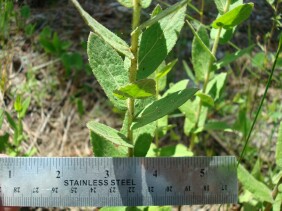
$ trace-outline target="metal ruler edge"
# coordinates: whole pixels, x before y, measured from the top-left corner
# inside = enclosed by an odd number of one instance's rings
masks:
[[[147,157],[121,158],[97,157],[86,158],[72,157],[18,157],[14,158],[8,157],[0,157],[0,205],[5,206],[55,207],[62,206],[139,206],[182,205],[205,204],[217,204],[236,203],[238,199],[238,191],[236,158],[233,156],[226,156],[200,157],[161,157],[151,158]]]

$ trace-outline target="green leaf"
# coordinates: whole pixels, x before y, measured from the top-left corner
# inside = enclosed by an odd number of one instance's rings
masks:
[[[93,148],[93,152],[96,157],[127,157],[128,149],[127,147],[123,146],[119,146],[110,141],[103,137],[98,134],[97,134],[92,131],[90,131],[90,138]]]
[[[16,123],[8,112],[5,112],[5,113],[7,120],[9,123],[12,129],[15,131],[17,130],[17,124]]]
[[[95,121],[89,121],[87,124],[88,130],[89,128],[92,132],[106,140],[113,143],[114,144],[119,146],[123,146],[131,148],[133,147],[130,143],[129,145],[127,138],[122,134],[116,130],[110,127],[103,124],[99,123]]]
[[[29,95],[29,97],[25,99],[22,103],[22,109],[19,114],[19,118],[24,118],[26,113],[31,101],[31,97]]]
[[[119,98],[122,99],[132,98],[137,99],[141,99],[153,96],[157,95],[156,94],[156,84],[155,80],[151,79],[145,79],[137,81],[135,83],[131,83],[119,88],[120,89],[114,90],[114,95]]]
[[[138,56],[138,64],[139,66],[137,74],[137,79],[143,79],[147,77],[153,73],[163,61],[174,46],[178,38],[178,34],[179,34],[184,24],[184,21],[186,9],[186,3],[179,8],[180,9],[173,11],[175,12],[169,14],[148,28],[142,33],[141,38],[139,51]],[[165,12],[166,10],[159,14],[159,15]]]
[[[225,84],[227,73],[221,73],[219,74],[214,76],[214,78],[210,81],[209,81],[206,89],[206,93],[208,93],[216,102],[220,97],[221,93]]]
[[[156,127],[156,122],[151,122],[151,123],[144,126],[136,129],[133,134],[134,146],[134,156],[141,157],[145,157],[149,149],[155,133]],[[155,100],[154,98],[147,98],[143,100],[136,100],[136,104],[135,111],[137,113],[143,109],[144,109],[145,105],[149,104]],[[120,131],[121,133],[126,134],[127,134],[128,116],[126,112],[124,119],[122,127]]]
[[[218,10],[220,14],[223,14],[228,0],[214,0],[215,3]]]
[[[128,83],[128,73],[124,68],[124,64],[122,59],[115,50],[95,34],[91,32],[89,36],[87,50],[90,65],[95,76],[99,83],[102,87],[110,100],[114,105],[116,107],[120,109],[125,109],[126,107],[125,101],[117,100],[114,96],[113,91],[120,88]]]
[[[236,27],[231,28],[233,29],[227,29],[227,30],[223,28],[222,29],[220,35],[219,43],[221,44],[225,44],[229,42],[227,41],[230,41],[233,36],[234,33],[236,29]],[[210,38],[214,40],[215,40],[218,33],[218,29],[212,28],[210,32]]]
[[[242,165],[239,165],[237,171],[238,169],[238,178],[239,180],[242,184],[245,189],[249,191],[253,194],[253,196],[262,201],[273,203],[273,199],[271,195],[271,190],[264,184],[255,179]]]
[[[146,8],[149,7],[152,1],[153,0],[141,0],[141,3],[140,1],[142,8]]]
[[[259,68],[264,69],[264,65],[267,58],[266,57],[265,53],[263,52],[258,52],[260,53],[256,53],[254,56],[253,55],[251,60],[252,66]]]
[[[215,28],[223,27],[225,29],[229,29],[233,27],[238,25],[247,19],[248,19],[251,14],[254,4],[252,3],[248,3],[246,4],[240,5],[229,11],[218,18],[212,23],[212,27]]]
[[[195,77],[192,71],[185,60],[181,61],[183,62],[183,66],[189,78],[194,82],[196,81],[195,78]]]
[[[130,50],[130,49],[126,42],[113,33],[108,29],[102,25],[98,22],[86,12],[83,9],[80,5],[77,0],[71,0],[79,12],[82,16],[85,21],[92,30],[98,35],[107,43],[113,47],[115,49],[126,56],[132,59],[134,57]]]
[[[209,38],[207,32],[205,28],[201,26],[198,31],[197,34],[199,37],[195,36],[192,43],[192,62],[195,73],[196,79],[199,81],[204,81],[209,68],[209,60],[211,59],[210,52],[206,50],[208,48],[209,44]],[[203,45],[204,44],[207,47],[203,47]],[[200,42],[203,42],[203,44],[202,43]]]
[[[163,11],[159,13],[155,16],[154,16],[150,19],[141,24],[136,30],[132,32],[132,34],[136,33],[137,30],[141,30],[141,31],[146,28],[151,26],[164,18],[165,18],[171,14],[174,13],[176,14],[178,10],[184,9],[182,8],[185,7],[185,12],[186,10],[187,0],[183,0],[169,7]],[[176,24],[177,24],[177,22],[173,23]]]
[[[133,136],[134,144],[134,156],[138,157],[142,157],[146,156],[151,144],[155,133],[156,127],[156,122],[152,122],[142,127],[140,127],[134,130]],[[156,99],[151,97],[152,98],[147,98],[143,100],[136,100],[135,113],[137,113],[144,109],[146,105],[147,105],[151,103]],[[128,120],[127,113],[126,113],[121,131],[123,134],[127,134],[127,130]]]
[[[151,123],[146,125],[142,127],[140,127],[135,130],[134,131],[133,135],[134,145],[134,156],[137,157],[145,157],[148,152],[154,136],[156,128],[156,122],[151,122]],[[121,131],[121,133],[126,134],[127,134],[127,130],[128,118],[127,113],[126,113]],[[140,109],[139,106],[137,108],[136,106],[137,113]],[[150,99],[147,99],[143,101],[151,102],[150,101]]]
[[[158,72],[156,78],[159,79],[165,76],[169,73],[176,63],[177,63],[178,59],[177,59],[173,60],[173,61],[169,63],[159,71]]]
[[[220,14],[223,14],[228,1],[229,0],[214,0],[215,3],[218,10]],[[231,4],[234,4],[232,3],[239,1],[237,0],[231,0]]]
[[[7,133],[3,134],[5,135],[0,136],[0,153],[4,152],[6,151],[8,146],[9,146],[9,134]]]
[[[166,69],[166,65],[165,61],[163,61],[160,66],[156,69],[154,76],[155,79],[157,84],[156,86],[159,93],[163,91],[166,87],[167,83],[167,75],[162,76],[164,77],[157,78],[157,74],[161,72],[164,69]]]
[[[135,143],[134,148],[134,156],[137,157],[145,157],[150,147],[152,140],[152,138],[151,134],[145,133],[141,133],[143,134],[139,135]]]
[[[157,131],[160,138],[164,136],[166,136],[164,135],[168,132],[166,131],[171,127],[168,124],[168,115],[165,116],[157,120],[157,127],[158,125],[157,130],[159,131]]]
[[[132,125],[131,128],[134,129],[138,128],[156,120],[170,113],[176,109],[192,97],[199,90],[195,88],[189,88],[191,89],[187,89],[173,93],[152,103],[147,106],[135,117]]]
[[[156,153],[158,149],[154,143],[151,143],[151,145],[146,155],[146,157],[157,157],[157,154]]]
[[[133,7],[133,3],[132,2],[134,1],[130,0],[117,0],[120,4],[124,6],[124,7],[131,8]]]
[[[204,126],[205,131],[206,130],[217,131],[215,130],[220,130],[228,132],[232,132],[233,131],[230,125],[228,125],[228,123],[221,121],[211,121],[207,122]]]
[[[14,103],[14,108],[16,112],[17,110],[18,114],[22,109],[22,96],[21,95],[17,95],[16,98],[15,102]]]
[[[282,201],[282,195],[281,190],[277,195],[275,199],[275,201],[273,205],[273,211],[281,211]]]
[[[117,0],[119,3],[128,8],[132,8],[133,6],[133,0]],[[141,3],[142,8],[146,8],[150,6],[152,0],[140,0],[140,5]]]
[[[134,146],[134,156],[139,157],[145,157],[149,149],[154,137],[156,128],[156,122],[152,122],[142,127],[140,127],[134,130],[133,138],[134,140],[135,145]]]
[[[273,175],[271,179],[272,180],[272,184],[276,185],[279,181],[280,179],[281,177],[282,179],[282,170],[280,170],[277,174]]]
[[[212,107],[214,106],[214,102],[213,98],[209,95],[202,92],[197,92],[196,95],[197,96],[199,97],[204,105],[207,105]]]
[[[163,11],[160,5],[158,3],[152,12],[150,16],[151,16],[152,19],[154,17]]]
[[[166,146],[161,148],[160,151],[160,156],[163,157],[161,156],[168,157],[180,157],[189,156],[193,156],[193,152],[189,151],[186,146],[185,146],[182,144],[176,144],[178,145],[170,146]]]
[[[172,209],[172,207],[170,206],[149,206],[148,209],[144,210],[145,211],[171,211]]]
[[[197,98],[193,101],[188,101],[179,108],[181,112],[185,114],[184,131],[184,132],[187,136],[190,135],[190,134],[195,127],[197,117],[197,112],[196,112],[198,109],[200,101],[200,99],[199,97],[195,97]],[[208,108],[205,106],[203,106],[201,110],[201,111],[199,119],[198,128],[203,128],[206,120]]]
[[[248,47],[230,54],[226,54],[223,58],[215,63],[213,69],[216,69],[217,70],[228,65],[232,62],[236,60],[246,54],[250,52],[254,47],[254,45],[252,45]]]
[[[276,163],[282,170],[282,121],[280,124],[278,135],[276,149]]]
[[[175,84],[170,87],[163,95],[163,97],[164,97],[172,93],[186,89],[189,82],[189,80],[188,79],[184,79],[184,80],[179,81]]]
[[[259,181],[260,181],[261,178],[263,182],[263,178],[261,174],[261,162],[260,158],[257,158],[257,159],[252,169],[251,174],[251,175]]]
[[[198,45],[201,46],[202,50],[203,48],[205,52],[209,54],[209,57],[212,57],[215,62],[216,60],[216,58],[212,53],[209,48],[209,46],[207,46],[198,34],[194,29],[193,27],[188,20],[186,21],[193,34],[194,35]],[[199,28],[200,31],[200,28],[204,28],[205,29],[203,26]],[[206,31],[202,33],[208,34],[206,32]],[[202,36],[206,36],[208,35],[204,35]],[[206,42],[207,44],[207,41]]]
[[[265,0],[267,1],[269,5],[273,5],[275,1],[276,0]]]

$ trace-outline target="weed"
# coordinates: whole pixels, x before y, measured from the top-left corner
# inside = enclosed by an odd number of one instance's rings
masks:
[[[32,156],[37,151],[33,148],[27,152],[22,153],[21,144],[22,142],[28,139],[28,138],[24,132],[23,127],[23,119],[25,116],[29,106],[31,100],[30,96],[24,100],[23,99],[21,95],[17,95],[15,99],[14,106],[14,111],[16,112],[17,116],[15,119],[12,114],[8,112],[3,109],[0,109],[0,129],[2,128],[3,124],[3,122],[7,122],[10,127],[12,131],[10,132],[4,132],[6,133],[0,135],[0,152],[8,154],[10,156],[17,156],[21,155],[28,156]],[[13,141],[11,142],[9,141],[10,137]]]

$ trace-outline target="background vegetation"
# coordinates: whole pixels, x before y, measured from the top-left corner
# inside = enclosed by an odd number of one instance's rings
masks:
[[[185,19],[191,24],[185,23],[179,34],[178,41],[158,69],[157,82],[157,91],[160,97],[188,86],[209,90],[209,95],[199,94],[181,107],[158,121],[153,144],[141,144],[136,147],[135,156],[193,156],[234,155],[239,158],[245,147],[245,152],[238,170],[238,176],[241,183],[239,189],[240,195],[238,204],[221,209],[270,210],[280,210],[282,197],[281,191],[282,163],[282,127],[280,123],[282,118],[281,87],[282,54],[277,53],[281,27],[281,0],[268,0],[244,1],[244,3],[254,2],[254,7],[249,18],[237,26],[233,36],[229,39],[221,38],[214,54],[218,62],[212,68],[217,69],[216,74],[211,74],[209,80],[205,81],[204,74],[200,72],[205,68],[207,56],[200,47],[198,52],[194,50],[198,44],[192,30],[200,36],[207,46],[212,47],[216,34],[210,26],[217,17],[218,13],[224,13],[224,6],[220,12],[220,1],[200,0],[188,1]],[[124,112],[113,105],[107,98],[103,90],[93,75],[88,61],[87,50],[87,42],[90,29],[70,1],[36,0],[17,1],[0,0],[0,152],[13,156],[93,156],[93,150],[96,156],[106,155],[92,148],[86,123],[93,120],[119,130],[123,127]],[[85,1],[78,1],[90,15],[130,44],[132,9],[124,7],[117,1]],[[149,18],[158,3],[164,10],[178,1],[153,1],[148,8],[142,9],[141,18],[142,23]],[[268,80],[271,82],[263,103],[261,104]],[[207,206],[203,209],[217,209],[217,206]],[[250,133],[255,117],[257,121]],[[190,209],[198,209],[198,205]],[[274,62],[277,55],[275,69]],[[168,207],[162,209],[172,209]]]

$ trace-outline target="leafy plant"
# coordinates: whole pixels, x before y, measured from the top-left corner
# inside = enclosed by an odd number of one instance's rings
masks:
[[[68,41],[61,40],[56,32],[53,32],[49,27],[45,27],[40,34],[39,39],[39,41],[45,52],[56,57],[60,59],[63,65],[66,72],[66,76],[71,76],[73,72],[74,74],[72,75],[77,75],[77,73],[85,67],[82,55],[76,52],[70,52],[69,49],[71,45],[72,44]]]
[[[209,130],[216,125],[216,129],[225,130],[232,127],[223,122],[216,122],[216,120],[209,120],[207,123],[207,117],[210,110],[216,107],[221,100],[221,96],[227,75],[225,72],[218,73],[216,72],[250,51],[253,47],[253,46],[240,50],[230,54],[226,54],[223,58],[217,61],[216,56],[217,49],[220,44],[225,44],[229,42],[237,26],[247,19],[250,15],[253,7],[253,3],[243,4],[243,0],[214,0],[219,13],[217,18],[211,24],[212,28],[209,36],[205,25],[194,22],[191,24],[188,20],[187,23],[194,35],[192,46],[192,61],[194,73],[190,70],[187,64],[184,63],[188,76],[199,86],[203,88],[198,92],[194,101],[187,101],[180,109],[185,115],[185,121],[184,130],[185,134],[191,136],[189,149],[192,150],[195,144],[198,140],[199,133],[205,130]],[[214,43],[212,49],[210,49],[210,43]]]
[[[41,32],[39,38],[39,42],[44,49],[46,53],[52,54],[56,56],[60,56],[64,53],[65,53],[68,48],[70,47],[70,43],[66,41],[62,41],[59,37],[57,33],[52,31],[49,27],[45,27]]]
[[[5,153],[11,156],[16,156],[20,155],[31,156],[37,151],[33,148],[29,151],[24,153],[22,152],[21,145],[22,141],[27,140],[27,137],[23,129],[23,119],[25,116],[29,106],[31,100],[30,96],[24,100],[23,100],[21,95],[17,95],[15,99],[14,106],[14,110],[18,116],[15,118],[8,112],[2,109],[0,109],[0,130],[3,126],[4,119],[5,120],[6,120],[12,132],[10,134],[7,129],[5,133],[0,135],[0,151],[1,153]],[[13,139],[12,143],[9,141],[10,137]]]
[[[165,64],[164,60],[175,45],[178,36],[184,24],[187,1],[184,0],[164,10],[157,6],[153,11],[150,19],[140,24],[140,16],[142,8],[147,8],[150,4],[151,0],[137,0],[131,1],[119,0],[125,7],[133,8],[131,42],[130,46],[123,40],[98,22],[82,9],[82,8],[76,0],[71,0],[91,29],[88,41],[87,50],[90,65],[94,75],[106,94],[113,106],[125,112],[124,123],[120,131],[100,123],[94,120],[87,123],[87,126],[90,130],[90,136],[95,156],[125,157],[140,156],[146,156],[150,148],[154,136],[159,133],[160,120],[176,109],[188,100],[193,97],[198,90],[194,88],[186,88],[187,82],[185,86],[180,88],[176,86],[162,96],[158,93],[162,90],[166,75],[172,68],[176,62]],[[168,155],[164,148],[160,155]],[[183,150],[180,145],[177,149]]]
[[[245,104],[241,103],[239,107],[238,118],[232,126],[225,122],[207,118],[213,109],[223,108],[222,94],[227,76],[226,72],[219,70],[229,65],[237,59],[249,53],[254,48],[253,44],[241,50],[230,41],[238,26],[249,18],[254,7],[254,3],[245,3],[241,0],[215,0],[215,5],[218,10],[218,17],[211,23],[210,27],[188,17],[187,23],[194,36],[192,44],[192,58],[193,72],[185,62],[183,63],[188,76],[201,89],[187,88],[188,80],[179,81],[162,94],[166,86],[166,76],[178,60],[166,64],[165,59],[174,46],[179,33],[185,22],[187,1],[181,1],[164,10],[158,5],[153,11],[149,20],[140,24],[140,16],[141,10],[149,5],[151,1],[135,1],[117,0],[123,5],[129,8],[133,8],[131,40],[130,46],[123,40],[98,22],[87,13],[83,9],[76,0],[71,0],[91,29],[87,46],[87,51],[90,65],[95,76],[113,106],[125,113],[122,129],[118,130],[92,120],[86,124],[90,131],[90,137],[95,156],[125,157],[140,156],[193,156],[193,148],[199,139],[201,132],[218,130],[231,131],[235,130],[241,132],[246,141],[238,163],[238,176],[244,189],[244,193],[240,198],[240,202],[247,206],[255,208],[276,209],[281,206],[281,173],[280,169],[281,161],[280,150],[281,134],[277,146],[275,176],[271,177],[272,184],[266,184],[260,180],[260,162],[257,162],[251,174],[239,163],[244,154],[259,111],[256,114],[255,120],[252,124],[247,116]],[[181,143],[171,146],[159,147],[159,138],[174,126],[168,124],[168,114],[179,108],[185,117],[184,133],[191,137],[189,150]],[[227,45],[235,46],[236,51],[227,54],[217,61],[217,50],[220,45]],[[263,98],[264,99],[268,89],[281,46],[280,42],[278,51]],[[203,7],[198,13],[203,15]],[[170,131],[171,137],[177,136]],[[262,107],[263,100],[258,108]],[[210,29],[210,33],[206,30]],[[155,143],[151,142],[155,139]]]

